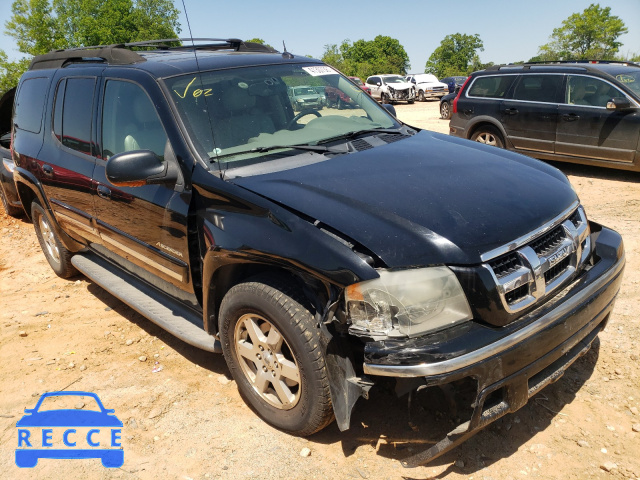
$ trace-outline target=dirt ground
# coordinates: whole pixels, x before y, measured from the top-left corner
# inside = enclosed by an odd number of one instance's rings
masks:
[[[640,293],[640,174],[558,164],[577,190],[590,218],[618,230],[625,239],[627,264],[622,288],[609,324],[588,354],[577,361],[561,380],[545,389],[517,413],[504,417],[450,453],[424,467],[404,469],[398,461],[427,447],[435,438],[435,431],[449,430],[454,421],[441,401],[420,397],[409,412],[406,397],[398,399],[389,391],[381,388],[356,406],[351,430],[341,433],[335,423],[309,439],[292,437],[266,425],[243,403],[221,356],[203,352],[172,337],[82,276],[66,281],[55,276],[41,252],[30,222],[13,219],[0,210],[0,477],[4,478],[243,479],[529,479],[640,478],[640,378],[638,374]],[[106,470],[98,460],[41,460],[34,469],[18,469],[14,462],[17,434],[16,423],[25,408],[33,408],[41,393],[66,389],[95,392],[123,423],[124,467]],[[438,102],[397,106],[398,116],[410,124],[448,133],[448,121],[438,119]],[[311,450],[309,457],[300,455],[304,448]]]

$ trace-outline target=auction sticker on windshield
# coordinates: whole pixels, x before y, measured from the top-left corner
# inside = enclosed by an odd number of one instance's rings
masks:
[[[309,75],[313,76],[334,75],[338,74],[334,69],[328,66],[311,66],[307,67],[302,67],[302,70],[306,71]]]
[[[15,464],[21,468],[34,468],[40,458],[53,459],[77,459],[100,458],[103,466],[109,468],[120,468],[124,462],[124,454],[121,441],[123,423],[114,415],[114,410],[105,408],[96,393],[76,391],[68,392],[59,391],[42,394],[34,409],[25,409],[25,414],[17,423],[17,447],[15,451]]]

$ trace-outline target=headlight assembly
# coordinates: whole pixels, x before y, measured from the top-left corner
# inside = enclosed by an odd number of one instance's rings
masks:
[[[403,336],[414,337],[472,319],[472,315],[468,302],[456,277],[448,267],[430,267],[426,268],[397,271],[379,270],[380,278],[363,282],[347,287],[345,295],[348,313],[351,323],[350,332],[357,335],[386,336]]]

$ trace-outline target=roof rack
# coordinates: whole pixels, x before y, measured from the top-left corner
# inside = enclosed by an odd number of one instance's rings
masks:
[[[521,67],[524,69],[528,69],[532,66],[559,65],[576,65],[582,67],[587,67],[591,65],[604,64],[610,64],[628,66],[640,67],[640,65],[634,62],[619,61],[611,60],[554,60],[552,61],[541,61],[527,62],[520,64],[510,64],[494,65],[487,68],[484,70],[491,71],[499,70],[502,68],[508,68]]]
[[[112,65],[128,65],[146,61],[145,57],[132,49],[152,48],[157,51],[224,50],[230,50],[242,52],[252,52],[279,53],[274,49],[268,46],[233,38],[228,39],[208,38],[175,38],[106,45],[87,46],[54,51],[34,57],[31,62],[29,70],[34,70],[64,67],[70,63],[91,62],[106,63]],[[170,46],[169,43],[179,43],[179,46]]]

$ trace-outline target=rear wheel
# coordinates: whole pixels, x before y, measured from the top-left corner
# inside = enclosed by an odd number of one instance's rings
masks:
[[[0,199],[2,203],[4,209],[7,214],[13,217],[21,217],[24,213],[23,208],[19,207],[12,206],[8,201],[5,194],[4,189],[2,185],[0,185]]]
[[[471,140],[488,145],[497,146],[495,147],[504,148],[504,141],[501,134],[495,127],[487,125],[488,126],[482,126],[477,129],[472,136]]]
[[[451,109],[450,105],[448,101],[443,101],[440,106],[440,111],[442,120],[443,119],[450,119],[451,117]]]
[[[45,256],[51,267],[57,275],[63,278],[68,278],[78,274],[77,270],[71,263],[72,252],[65,248],[61,242],[52,226],[52,222],[45,210],[37,203],[33,202],[31,205],[31,215],[37,237]]]
[[[233,286],[225,296],[220,307],[220,334],[224,355],[232,375],[243,398],[263,420],[278,428],[293,434],[303,436],[311,435],[331,423],[333,416],[326,365],[318,337],[319,333],[313,316],[305,306],[302,296],[283,282],[265,278]]]

